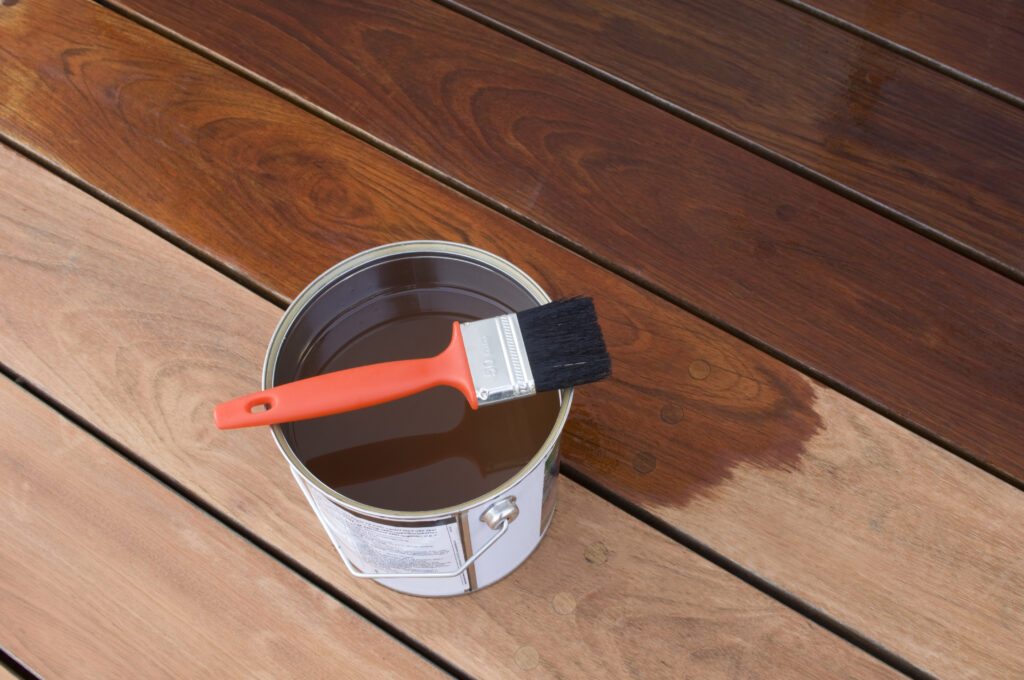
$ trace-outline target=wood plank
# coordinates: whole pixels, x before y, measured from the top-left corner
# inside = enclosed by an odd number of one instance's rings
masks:
[[[467,0],[453,4],[465,6],[801,165],[1017,272],[1024,275],[1024,198],[1016,188],[1024,174],[1024,111],[782,3],[767,3],[756,0],[653,0],[640,6],[608,0],[530,1],[504,4],[495,0]],[[875,15],[902,13],[895,4],[874,5]],[[125,0],[129,5],[138,2],[155,4],[155,0]]]
[[[907,0],[897,3],[873,3],[866,0],[809,0],[808,5],[983,82],[1018,98],[1024,98],[1024,70],[1020,66],[1024,61],[1024,5],[1014,0],[987,0],[969,3],[952,0]]]
[[[0,636],[5,648],[43,677],[135,678],[266,677],[325,677],[351,668],[368,675],[393,678],[446,677],[437,667],[321,591],[61,416],[11,381],[0,377],[0,524],[4,549],[0,561]]]
[[[290,117],[255,89],[230,96],[234,88],[218,80],[219,102],[246,101],[248,108],[223,109],[229,118],[246,121],[239,129],[260,131],[260,135],[239,141],[239,148],[267,145],[278,159],[275,182],[244,168],[273,166],[271,155],[248,159],[197,153],[190,157],[204,173],[202,181],[178,192],[170,185],[158,196],[172,198],[162,204],[147,200],[170,223],[185,232],[233,228],[221,211],[232,208],[231,190],[238,184],[250,190],[233,214],[240,223],[249,216],[282,215],[294,225],[312,224],[309,232],[288,232],[281,242],[284,259],[271,252],[253,267],[266,285],[278,286],[289,277],[304,283],[324,266],[364,245],[413,236],[470,240],[522,263],[554,292],[603,291],[602,312],[616,336],[616,364],[634,377],[606,393],[603,386],[580,398],[569,434],[580,444],[566,454],[581,470],[690,531],[695,529],[684,508],[690,500],[730,480],[733,468],[743,464],[792,472],[807,451],[805,442],[822,423],[816,386],[721,333],[644,295],[536,238],[518,235],[512,224],[432,186],[408,171],[373,159],[314,121],[306,134],[300,118]],[[775,541],[766,560],[768,578],[798,593],[811,595],[815,604],[882,639],[908,637],[907,646],[930,650],[930,637],[956,640],[960,634],[932,621],[923,635],[903,630],[928,616],[929,608],[917,609],[945,586],[959,583],[959,571],[950,568],[955,553],[944,553],[926,568],[937,575],[929,588],[919,588],[920,559],[901,537],[909,528],[875,537],[861,530],[874,520],[867,505],[854,515],[830,501],[838,490],[875,497],[872,487],[890,485],[884,470],[850,487],[848,475],[837,488],[832,472],[849,465],[847,451],[887,451],[888,424],[826,391],[838,406],[828,409],[827,431],[846,433],[815,443],[809,453],[826,461],[813,469],[816,479],[793,497],[779,498],[779,489],[764,499],[754,492],[750,497],[788,519],[812,512],[821,534],[837,541],[833,554],[841,556],[847,548],[836,527],[857,535],[865,554],[902,555],[891,576],[896,587],[873,585],[872,603],[898,602],[920,615],[892,616],[889,608],[862,605],[847,581],[858,579],[860,565],[837,569],[811,569],[773,525],[758,526],[748,505],[715,507],[731,526],[724,538],[696,529],[697,537],[743,563],[750,557],[731,532],[763,532]],[[1005,602],[972,602],[972,593],[955,590],[954,608],[980,620],[981,632]],[[184,184],[189,175],[156,146],[148,147],[147,167],[158,167]],[[944,460],[943,454],[917,439],[902,443],[915,461]],[[356,210],[338,216],[340,203],[305,186],[334,186]],[[919,503],[912,484],[896,498],[914,508]],[[187,106],[154,107],[160,101],[151,90],[147,102],[168,121],[167,111]],[[254,107],[282,125],[246,117]],[[266,231],[281,235],[280,226],[267,221]],[[967,522],[960,533],[971,536],[976,529]],[[324,233],[336,239],[336,245],[325,244]],[[307,175],[309,167],[319,168],[315,178]],[[211,185],[211,178],[226,177],[219,185]],[[192,71],[184,81],[201,79]],[[912,528],[915,516],[905,518]]]
[[[211,129],[236,142],[239,156],[206,141],[204,152],[187,155],[194,168],[178,164],[158,126],[137,137],[143,145],[150,132],[165,145],[147,146],[146,183],[157,184],[162,172],[176,180],[138,201],[182,233],[214,232],[221,225],[242,244],[261,241],[260,230],[281,238],[282,253],[269,252],[251,268],[262,283],[277,290],[311,278],[328,264],[366,245],[411,237],[465,240],[517,261],[555,294],[600,290],[599,307],[616,363],[616,379],[579,391],[563,452],[574,466],[742,564],[755,564],[762,575],[914,661],[964,677],[983,672],[995,678],[1010,674],[1005,655],[1020,629],[1021,567],[1006,544],[1018,537],[1019,493],[734,339],[485,209],[346,139],[317,120],[289,114],[258,90],[217,80],[218,112],[207,124],[197,117],[194,131],[169,112],[197,109],[196,105],[165,106],[152,88],[146,102],[174,132],[175,153],[185,153],[188,135],[210,139]],[[28,269],[11,276],[42,296],[2,318],[23,318],[0,344],[30,373],[135,448],[162,450],[165,438],[177,442],[161,461],[267,535],[295,542],[289,518],[279,515],[280,492],[266,492],[281,474],[263,470],[224,489],[196,472],[216,462],[226,479],[241,472],[205,419],[213,402],[255,387],[264,344],[279,314],[271,306],[220,300],[206,288],[210,273],[174,259],[166,275],[178,297],[156,311],[140,309],[133,295],[146,287],[133,277],[149,244],[120,233],[108,238],[130,252],[101,264],[81,264],[80,276],[59,284]],[[50,295],[109,304],[99,325],[82,318],[69,333],[49,320],[29,320],[29,310],[50,304]],[[39,342],[79,344],[94,333],[103,340],[87,358],[62,357],[62,365],[48,368]],[[155,358],[148,354],[171,326],[183,346]],[[187,59],[149,39],[146,54],[184,67]],[[147,396],[147,420],[118,416],[117,410]],[[224,309],[225,319],[205,326],[190,309]],[[101,290],[89,271],[125,272]],[[230,218],[256,220],[259,231],[239,232]],[[937,525],[949,527],[944,539],[924,553]],[[201,83],[207,72],[197,67],[177,82]],[[112,350],[110,336],[122,332],[130,346]],[[67,262],[58,249],[35,260]],[[245,439],[256,452],[268,446],[264,438]],[[119,375],[127,384],[109,385],[97,377]],[[569,508],[570,534],[582,513]],[[177,421],[193,423],[185,433],[168,424]],[[159,388],[147,387],[146,376],[160,376]],[[209,362],[196,369],[188,359],[197,355]],[[943,656],[943,649],[962,650],[956,659]],[[933,491],[954,499],[937,505]],[[585,540],[607,541],[599,531]],[[69,384],[68,374],[89,374]],[[589,543],[568,550],[578,556]],[[107,41],[118,32],[106,25]],[[134,65],[148,63],[131,53]]]
[[[569,237],[708,314],[748,334],[1011,475],[1024,480],[1024,436],[1015,423],[1024,420],[1024,288],[915,234],[662,112],[429,2],[403,3],[400,8],[363,8],[352,3],[263,6],[252,14],[222,4],[205,3],[203,17],[167,23],[280,82],[385,141],[488,194],[500,203]],[[209,100],[210,80],[186,80],[148,56],[144,66],[159,79],[133,80],[134,66],[114,66],[100,45],[69,58],[73,71],[63,76],[53,40],[31,32],[32,21],[14,18],[11,29],[33,48],[9,59],[18,87],[34,93],[8,106],[6,132],[130,204],[173,204],[179,196],[159,197],[136,181],[137,170],[168,154],[146,136],[179,138],[168,126],[204,127],[189,160],[251,194],[256,184],[238,184],[236,173],[267,185],[288,178],[306,185],[301,203],[281,201],[261,215],[243,201],[241,217],[220,206],[215,228],[182,236],[257,277],[265,257],[300,255],[301,248],[291,234],[270,234],[261,242],[242,232],[278,229],[272,221],[307,222],[316,245],[339,246],[346,237],[324,223],[343,219],[371,240],[376,237],[361,208],[321,183],[351,157],[303,137],[301,157],[255,154],[269,129],[262,123],[242,130],[218,112],[249,119],[252,99],[220,99],[216,112],[193,104]],[[980,171],[997,166],[993,186],[1015,185],[1024,159],[1024,135],[1008,134],[1006,125],[970,123],[1000,137]],[[129,161],[124,165],[79,152],[81,138],[98,139]],[[78,27],[58,17],[40,24],[78,46]],[[180,2],[146,8],[168,15],[188,11]],[[149,214],[162,223],[176,217],[154,206]],[[259,113],[262,122],[288,115],[270,103],[272,114]],[[114,123],[125,115],[138,128],[125,130]],[[228,165],[202,158],[216,148]],[[318,199],[328,213],[307,209]],[[36,3],[23,11],[46,15]],[[179,189],[204,195],[209,187]],[[887,185],[903,175],[884,173]],[[308,271],[286,283],[309,280]],[[243,88],[231,95],[259,96]]]
[[[215,506],[468,673],[485,677],[519,677],[528,670],[555,677],[702,677],[896,678],[898,673],[565,479],[561,485],[559,510],[549,535],[528,562],[507,579],[473,596],[444,599],[412,598],[348,576],[265,431],[218,432],[211,423],[211,408],[218,399],[250,387],[258,372],[264,344],[281,311],[113,211],[5,149],[0,152],[0,282],[0,356],[5,363]]]

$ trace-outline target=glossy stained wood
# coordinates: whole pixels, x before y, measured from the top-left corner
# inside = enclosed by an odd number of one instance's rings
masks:
[[[965,675],[981,667],[997,677],[1008,672],[1002,653],[1019,629],[1020,575],[1000,533],[1015,509],[1016,491],[726,335],[466,199],[460,197],[309,116],[298,114],[267,94],[187,58],[184,51],[150,40],[143,51],[123,35],[117,51],[109,44],[119,20],[103,26],[109,52],[93,61],[134,63],[133,82],[152,82],[169,77],[158,65],[176,62],[180,80],[201,91],[217,91],[217,108],[207,108],[200,96],[161,99],[158,88],[144,89],[144,105],[160,126],[133,116],[137,143],[153,138],[138,186],[176,177],[162,192],[144,193],[113,183],[99,187],[190,239],[198,239],[234,265],[233,250],[219,242],[254,246],[249,272],[270,289],[297,288],[338,259],[370,244],[411,237],[465,240],[511,258],[556,295],[599,290],[599,311],[615,357],[615,380],[579,390],[563,451],[574,466],[742,564],[757,564],[758,573],[911,660]],[[206,408],[222,398],[256,388],[264,344],[278,316],[274,309],[222,302],[239,314],[209,327],[220,338],[182,349],[180,365],[188,366],[188,356],[209,356],[212,348],[246,357],[247,365],[221,364],[234,380],[175,408],[193,414],[194,430],[172,447],[216,461]],[[175,395],[177,382],[149,389],[146,375],[168,375],[171,370],[138,368],[131,351],[100,352],[90,360],[88,385],[107,372],[131,378],[131,384],[81,399],[63,377],[73,366],[49,369],[36,358],[33,345],[21,342],[17,351],[44,383],[88,410],[91,417],[142,449],[156,446],[154,438],[178,436],[165,425],[142,425],[117,413],[134,392]],[[288,521],[275,515],[276,499],[245,495],[229,503],[275,536],[288,533]],[[121,279],[103,287],[86,279],[65,289],[100,290],[91,294],[118,309],[132,307],[121,291],[141,288],[133,279]],[[87,154],[55,156],[55,161],[85,169],[123,152],[114,134]],[[927,552],[919,549],[933,534],[918,531],[935,519],[948,527],[947,539]],[[52,337],[57,330],[24,323],[9,330],[14,338]],[[173,465],[203,489],[202,472],[188,456]],[[980,516],[937,501],[935,494],[956,494]],[[172,326],[194,327],[193,313],[169,311]],[[129,255],[91,269],[116,271],[139,258]],[[157,323],[138,342],[139,353],[164,331]],[[119,89],[122,109],[137,108],[129,87]],[[25,316],[46,297],[6,314],[10,319]],[[266,485],[248,478],[231,488],[236,493]],[[969,651],[953,659],[936,651],[945,646]],[[986,590],[993,577],[1014,587]],[[49,291],[54,284],[41,280],[29,287]],[[164,423],[164,409],[154,409],[153,422]],[[264,438],[254,436],[253,449],[269,446]],[[193,111],[190,121],[174,117],[177,111]],[[188,268],[184,279],[207,280]],[[228,458],[222,474],[238,474]],[[118,327],[134,329],[138,321],[123,321]],[[263,230],[281,241],[264,242]],[[194,383],[210,382],[201,372]]]
[[[468,0],[459,3],[559,50],[818,173],[1024,275],[1024,198],[1017,189],[1024,171],[1024,111],[779,2],[751,0],[652,0],[638,5],[610,0],[500,3],[494,0]],[[905,3],[873,3],[875,15],[898,14]]]
[[[1024,15],[1024,6],[1016,0],[985,0],[978,2],[960,2],[956,0],[913,0],[894,3],[879,3],[866,0],[811,0],[806,4],[950,67],[1019,98],[1024,98]]]
[[[219,433],[210,420],[214,403],[251,385],[259,370],[264,344],[281,311],[111,210],[8,151],[0,152],[0,227],[4,232],[0,302],[0,352],[4,362],[203,498],[457,666],[479,677],[520,677],[524,670],[555,677],[678,677],[679,668],[701,677],[896,678],[893,670],[565,479],[559,487],[560,505],[552,528],[537,552],[509,578],[470,597],[432,599],[405,596],[348,575],[295,484],[285,462],[262,429]],[[26,309],[47,309],[46,315],[27,314]]]
[[[0,562],[0,638],[5,648],[42,677],[124,678],[243,677],[326,677],[357,669],[360,674],[391,678],[448,677],[435,666],[318,589],[99,442],[6,378],[0,378],[0,536],[4,547]]]
[[[201,14],[180,3],[134,0],[125,4],[251,69],[521,214],[555,230],[652,283],[1014,476],[1024,478],[1024,449],[1018,421],[1024,420],[1024,288],[930,241],[659,110],[428,1],[387,8],[347,2],[271,5],[253,0],[205,3]],[[991,181],[1019,201],[1014,171],[1024,159],[1024,139],[998,120],[969,123],[993,137],[984,162],[963,173],[993,171]],[[874,113],[870,90],[839,88],[835,119],[889,120]],[[927,164],[889,169],[879,183],[889,186],[947,157],[935,148]],[[35,148],[62,144],[19,123],[18,137],[30,137]],[[884,67],[864,62],[863,75],[884,73]],[[889,131],[884,138],[902,145],[907,139]],[[930,119],[916,120],[909,128],[928,127]],[[856,128],[871,138],[883,133]]]

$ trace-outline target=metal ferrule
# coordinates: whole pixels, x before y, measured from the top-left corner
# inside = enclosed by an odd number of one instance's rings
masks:
[[[525,349],[525,345],[516,314],[507,314],[493,318],[461,324],[461,331],[476,394],[479,405],[488,405],[535,394],[536,387]]]

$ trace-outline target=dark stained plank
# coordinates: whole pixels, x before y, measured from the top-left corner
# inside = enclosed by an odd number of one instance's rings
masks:
[[[809,0],[803,3],[863,29],[1019,98],[1024,97],[1024,5],[1018,0],[977,0],[970,2],[955,0],[904,0],[900,2],[882,3],[865,0]]]
[[[1024,276],[1024,195],[1017,189],[1024,174],[1024,111],[781,3],[752,0],[648,0],[640,5],[603,0],[501,2],[497,0],[465,0],[462,4],[766,148],[883,205]]]
[[[327,677],[352,668],[370,678],[440,678],[448,675],[278,562],[61,416],[8,379],[0,378],[0,541],[0,640],[8,651],[44,678],[70,677],[116,679],[158,678]],[[54,199],[49,195],[34,197],[43,202]]]
[[[1010,673],[1005,655],[1023,624],[1024,577],[1013,547],[1021,509],[1017,491],[731,337],[373,150],[309,115],[123,21],[96,11],[35,3],[33,13],[51,32],[31,59],[10,72],[33,97],[18,118],[28,122],[36,112],[82,146],[74,147],[40,134],[29,141],[40,153],[271,288],[291,295],[328,265],[367,246],[409,237],[467,241],[505,256],[522,266],[554,294],[594,292],[615,360],[616,379],[579,391],[562,451],[574,467],[792,593],[918,664],[959,677],[984,668],[993,678]],[[246,524],[255,524],[274,543],[308,555],[307,543],[297,546],[292,519],[278,511],[279,494],[249,475],[223,488],[204,481],[211,465],[227,478],[241,471],[206,418],[217,400],[255,388],[265,343],[280,312],[267,305],[219,300],[210,273],[179,255],[169,267],[170,310],[137,315],[137,261],[150,245],[127,232],[107,237],[130,250],[122,259],[79,262],[80,277],[61,279],[68,256],[40,253],[2,278],[41,295],[0,306],[0,318],[18,320],[0,340],[24,370],[136,450],[156,450],[159,461]],[[103,324],[76,321],[68,331],[30,313],[78,291],[65,305],[104,300]],[[144,421],[111,408],[149,393],[146,376],[162,376]],[[91,353],[52,366],[42,355],[55,338]],[[593,525],[599,506],[573,505],[566,532]],[[169,332],[182,341],[154,358],[136,354]],[[535,629],[563,641],[576,634],[544,618]],[[215,325],[196,320],[196,305],[225,310]],[[237,434],[254,453],[270,446],[260,433]],[[498,667],[512,659],[518,632],[504,640]],[[124,272],[99,289],[93,271]],[[504,605],[484,592],[473,598],[498,612]],[[128,348],[109,346],[120,328],[132,339]],[[279,471],[260,457],[260,474],[279,481]],[[216,357],[193,373],[188,356]],[[579,552],[609,534],[584,534]],[[40,232],[26,237],[25,244],[60,238]],[[580,567],[569,560],[556,568],[572,577]],[[86,93],[117,93],[117,106]],[[105,385],[104,374],[123,376],[126,384]],[[77,57],[65,77],[60,55]],[[315,526],[307,538],[316,547],[322,539]],[[118,159],[138,157],[146,163],[129,166]],[[188,429],[168,427],[175,420],[193,423]],[[955,659],[937,650],[962,649]]]
[[[566,479],[558,485],[559,509],[547,536],[526,564],[504,580],[468,597],[414,598],[350,576],[297,488],[286,464],[263,428],[227,433],[214,429],[211,413],[215,401],[245,389],[258,373],[263,344],[281,310],[6,148],[0,147],[0,319],[0,356],[5,363],[209,503],[467,673],[484,678],[520,678],[525,671],[548,677],[677,678],[680,670],[704,678],[779,677],[801,679],[898,678],[897,672]],[[372,659],[390,651],[358,636],[351,640],[363,653],[351,655],[352,668],[314,648],[334,644],[337,656],[345,655],[345,645],[322,639],[314,618],[305,645],[294,645],[311,666],[332,659],[329,671],[295,672],[294,677],[379,677]],[[21,454],[4,458],[3,481],[13,492],[14,509],[30,501],[20,460],[34,459],[30,436],[10,440]],[[223,605],[212,583],[202,592],[235,626],[249,632],[246,613]],[[101,491],[79,504],[90,518],[104,517]],[[272,591],[276,584],[243,571],[240,581]],[[256,673],[183,673],[175,677],[258,677]],[[165,514],[153,509],[136,529],[161,526]],[[144,551],[156,565],[170,545],[157,543]],[[282,644],[258,627],[252,643]],[[83,454],[78,464],[99,466],[95,474],[106,477],[103,463]],[[124,493],[146,499],[146,489],[129,482]],[[292,606],[287,622],[302,621],[303,605]],[[12,564],[20,583],[33,564]],[[54,486],[36,480],[34,488],[55,498]],[[231,564],[208,564],[214,573],[231,573]],[[72,555],[68,564],[86,567],[88,556]],[[104,598],[103,588],[85,589],[93,597]],[[171,581],[189,578],[167,568]],[[192,565],[207,563],[184,550]],[[157,530],[148,532],[150,542],[163,538]],[[193,627],[197,618],[185,615],[182,623]],[[398,676],[423,677],[415,668]],[[16,531],[18,515],[5,515]],[[331,631],[345,639],[345,628]]]
[[[125,3],[276,82],[404,152],[481,191],[511,209],[554,230],[689,303],[1018,478],[1024,478],[1024,436],[1016,424],[1024,419],[1024,288],[916,234],[630,96],[425,0],[388,7],[346,2],[270,4],[257,0],[216,1],[196,6],[150,0]],[[1017,188],[1024,159],[1024,136],[999,116],[1017,119],[1024,113],[994,100],[984,111],[1002,113],[984,122],[964,108],[964,135],[989,134],[984,162],[960,167],[966,182],[976,175],[1015,201],[1024,200]],[[877,134],[874,89],[841,86],[815,109],[842,128],[848,121],[873,140]],[[921,164],[897,164],[880,172],[878,185],[891,185],[951,156],[934,147]],[[988,207],[974,190],[956,209],[979,220]],[[873,63],[869,44],[856,42],[868,55],[860,74],[871,79],[889,67]],[[1014,211],[998,209],[1003,227],[1015,230]],[[37,144],[51,146],[43,130],[22,130]],[[893,144],[914,147],[903,132],[887,134]],[[931,117],[912,124],[941,137]],[[837,132],[834,148],[844,148],[849,139]],[[800,69],[813,60],[810,51],[801,53]],[[763,86],[760,96],[769,97],[774,87]],[[821,23],[794,11],[798,20]],[[879,88],[902,87],[896,79]],[[760,111],[750,121],[772,117]],[[927,106],[944,100],[927,97]]]

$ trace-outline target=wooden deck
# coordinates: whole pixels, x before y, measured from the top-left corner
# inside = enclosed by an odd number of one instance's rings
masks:
[[[1024,679],[1024,100],[1024,15],[1018,3],[867,2],[722,0],[406,1],[399,3],[238,0],[2,0],[0,21],[0,678],[480,677]],[[559,504],[550,533],[523,567],[492,588],[452,599],[416,599],[349,576],[265,431],[216,431],[212,405],[257,388],[266,344],[287,302],[325,268],[372,245],[426,237],[474,244],[514,261],[553,295],[593,294],[613,358],[614,378],[579,390],[565,435]]]

